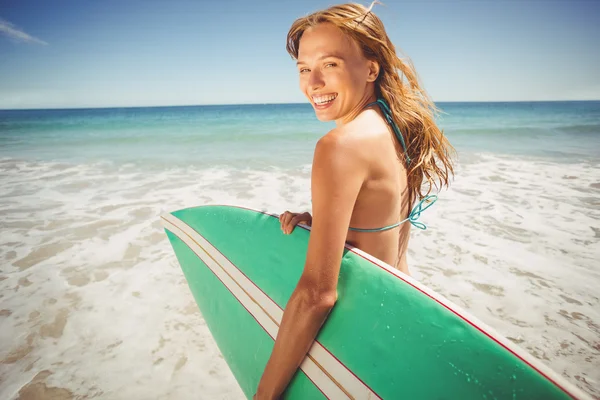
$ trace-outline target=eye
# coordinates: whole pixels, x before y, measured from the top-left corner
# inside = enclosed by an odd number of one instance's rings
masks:
[[[335,67],[337,65],[334,63],[327,63],[326,65],[325,63],[325,68]]]
[[[310,71],[308,68],[301,68],[299,71],[299,73],[304,73]]]

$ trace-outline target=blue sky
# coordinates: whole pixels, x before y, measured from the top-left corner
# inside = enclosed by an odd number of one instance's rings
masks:
[[[290,25],[298,17],[337,2],[316,0],[244,1],[159,1],[155,0],[99,1],[0,1],[0,109],[258,103],[305,102],[299,90],[295,65],[285,50],[285,38]],[[600,1],[435,0],[409,1],[388,0],[373,9],[383,20],[391,40],[412,60],[425,87],[435,101],[482,101],[583,100],[600,99],[600,23]]]

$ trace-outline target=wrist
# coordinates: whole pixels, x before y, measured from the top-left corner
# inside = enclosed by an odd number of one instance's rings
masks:
[[[279,396],[267,390],[259,385],[259,386],[254,397],[254,400],[278,400]]]

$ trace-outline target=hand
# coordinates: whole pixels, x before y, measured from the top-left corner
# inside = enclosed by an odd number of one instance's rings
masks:
[[[281,228],[284,234],[290,234],[298,223],[304,223],[310,227],[312,223],[312,218],[311,214],[307,212],[301,213],[294,213],[286,211],[280,215],[279,220],[281,224]]]

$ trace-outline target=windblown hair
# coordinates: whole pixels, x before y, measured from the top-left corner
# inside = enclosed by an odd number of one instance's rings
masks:
[[[456,152],[435,122],[434,116],[437,109],[419,83],[418,78],[411,61],[406,58],[400,58],[397,54],[394,46],[387,35],[383,23],[371,10],[376,1],[368,8],[360,4],[351,3],[333,6],[298,19],[293,23],[288,33],[286,49],[294,59],[298,59],[299,45],[303,33],[309,28],[321,23],[332,23],[359,44],[366,58],[377,62],[380,67],[379,75],[375,82],[376,97],[385,99],[389,104],[394,120],[402,133],[411,162],[407,169],[409,197],[409,204],[413,204],[416,199],[429,194],[434,186],[439,190],[444,186],[448,187],[450,177],[454,172],[452,157]],[[424,188],[424,178],[428,185]],[[405,155],[399,155],[403,160]]]

